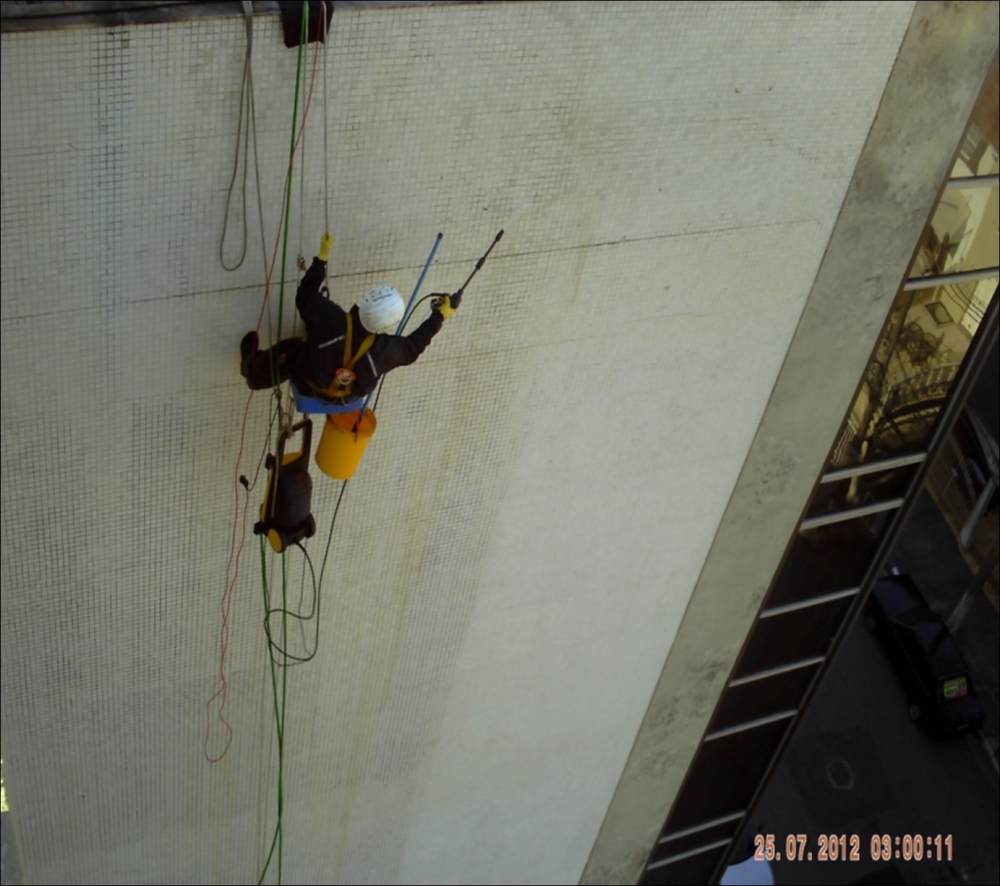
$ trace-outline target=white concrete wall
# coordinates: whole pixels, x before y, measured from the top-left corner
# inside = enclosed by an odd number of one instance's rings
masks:
[[[794,4],[522,3],[337,12],[328,67],[334,295],[348,304],[378,281],[411,290],[437,230],[446,235],[424,291],[456,287],[500,226],[508,232],[453,319],[418,364],[391,376],[379,408],[380,427],[341,509],[324,596],[320,655],[289,674],[284,865],[285,882],[571,882],[579,878],[793,333],[913,7],[909,3]],[[211,767],[202,756],[206,702],[217,687],[220,611],[234,511],[234,474],[246,391],[236,373],[236,343],[259,312],[264,274],[256,225],[244,268],[227,275],[216,257],[234,145],[244,39],[241,19],[8,35],[2,39],[2,706],[4,754],[32,882],[241,882],[257,878],[273,827],[275,757],[255,539],[245,549],[230,622],[228,714],[236,736],[227,758]],[[258,22],[255,63],[268,247],[274,242],[287,152],[295,53],[282,47],[276,19]],[[323,225],[322,90],[318,78],[306,144],[305,208],[293,196],[291,248],[313,252]],[[266,399],[253,399],[242,471],[252,472],[267,429]],[[339,487],[315,470],[314,511],[324,539]]]

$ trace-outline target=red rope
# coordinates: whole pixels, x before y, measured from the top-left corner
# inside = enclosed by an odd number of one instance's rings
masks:
[[[249,493],[244,500],[240,542],[237,549],[236,542],[237,525],[240,521],[239,498],[240,468],[245,446],[245,441],[250,405],[256,391],[251,390],[244,409],[238,454],[234,476],[235,508],[229,556],[226,569],[227,585],[220,602],[222,621],[220,633],[220,656],[219,673],[220,687],[206,703],[206,732],[203,750],[206,759],[212,763],[218,762],[227,754],[233,739],[233,729],[224,714],[228,692],[228,681],[225,674],[225,661],[228,649],[229,630],[228,625],[233,591],[238,580],[240,559],[245,546],[247,517],[249,506]],[[320,44],[317,39],[309,89],[304,107],[302,122],[291,152],[282,191],[283,196],[277,236],[270,266],[266,277],[263,300],[255,330],[258,336],[270,294],[270,287],[275,269],[281,238],[281,229],[287,206],[288,180],[292,173],[295,156],[304,133],[314,88]],[[208,745],[211,734],[212,720],[211,707],[218,698],[219,703],[217,716],[227,731],[227,740],[221,753],[215,757],[209,756]],[[250,357],[250,361],[256,360],[257,352],[256,348]]]

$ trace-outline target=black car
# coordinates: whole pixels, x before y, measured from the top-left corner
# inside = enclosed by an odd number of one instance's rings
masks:
[[[913,580],[907,575],[894,575],[877,580],[866,605],[864,621],[867,628],[881,637],[902,678],[910,702],[909,711],[911,718],[926,725],[931,733],[939,736],[955,734],[977,728],[984,720],[984,711],[973,689],[967,666],[944,622],[929,606]]]

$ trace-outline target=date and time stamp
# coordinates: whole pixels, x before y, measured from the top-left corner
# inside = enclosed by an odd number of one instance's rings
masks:
[[[908,861],[951,861],[953,853],[953,835],[937,834],[932,835],[908,834],[900,836],[874,834],[867,842],[856,834],[819,834],[814,843],[806,834],[788,834],[783,841],[772,834],[759,833],[754,838],[754,858],[758,860],[802,862],[814,861],[827,862],[872,860],[877,861],[903,860]]]

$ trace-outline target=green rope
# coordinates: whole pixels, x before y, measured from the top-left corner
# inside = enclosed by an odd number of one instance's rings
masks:
[[[288,667],[287,658],[282,667],[282,687],[281,691],[282,699],[280,729],[281,736],[279,757],[278,790],[277,806],[279,823],[283,822],[283,750],[285,727]],[[282,578],[282,625],[283,649],[288,649],[287,640],[287,559],[283,551],[281,558]],[[280,886],[282,879],[283,835],[283,826],[278,833],[278,882]],[[271,659],[273,664],[273,657],[268,653]]]
[[[297,63],[290,144],[290,150],[287,176],[282,253],[281,260],[281,272],[279,288],[279,305],[277,325],[276,343],[280,343],[281,339],[288,239],[290,222],[294,163],[294,154],[296,142],[297,113],[302,75],[302,66],[307,34],[308,3],[304,0]],[[276,370],[273,375],[275,397],[279,405],[282,403],[281,381]]]
[[[277,735],[279,780],[279,793],[283,766],[283,747],[282,718],[279,711],[277,681],[273,656],[269,656],[274,712]],[[262,534],[259,541],[262,576],[262,582],[265,616],[269,607],[264,538]],[[281,818],[279,813],[271,846],[257,885],[261,885],[271,862],[281,829]]]
[[[283,768],[285,724],[287,693],[287,666],[283,669],[279,702],[279,693],[274,656],[269,653],[272,693],[278,752],[277,819],[270,849],[257,885],[262,884],[277,848],[277,884],[282,882],[284,793],[283,786]],[[281,341],[281,331],[292,189],[297,116],[302,70],[303,52],[306,42],[308,15],[308,3],[303,2],[302,20],[297,65],[286,195],[277,332],[277,342]],[[287,573],[285,552],[281,553],[282,581],[282,626],[283,648],[287,650]],[[264,538],[263,534],[260,538],[260,549],[265,620],[268,616],[269,606]],[[280,418],[282,413],[281,402],[281,378],[274,372],[274,385]],[[276,465],[273,470],[277,471],[280,465]]]
[[[276,663],[273,656],[269,654],[270,670],[278,752],[277,822],[268,855],[258,882],[260,886],[277,849],[278,884],[281,884],[283,852],[283,761],[287,690],[287,667],[283,670],[281,684],[279,705],[279,686],[276,673]],[[266,552],[263,535],[259,541],[261,561],[263,596],[266,613],[270,609],[266,571]],[[287,608],[287,581],[286,558],[282,552],[282,584],[283,608]],[[287,617],[283,615],[283,631],[284,643],[287,644]]]
[[[280,286],[279,291],[279,307],[277,337],[280,342],[283,305],[289,225],[291,213],[292,181],[293,177],[292,173],[296,140],[296,127],[300,88],[303,54],[303,48],[306,42],[308,11],[308,3],[303,1],[302,23],[301,27],[293,108],[293,116],[290,147],[289,172],[287,178],[286,201],[286,209],[284,223]]]

